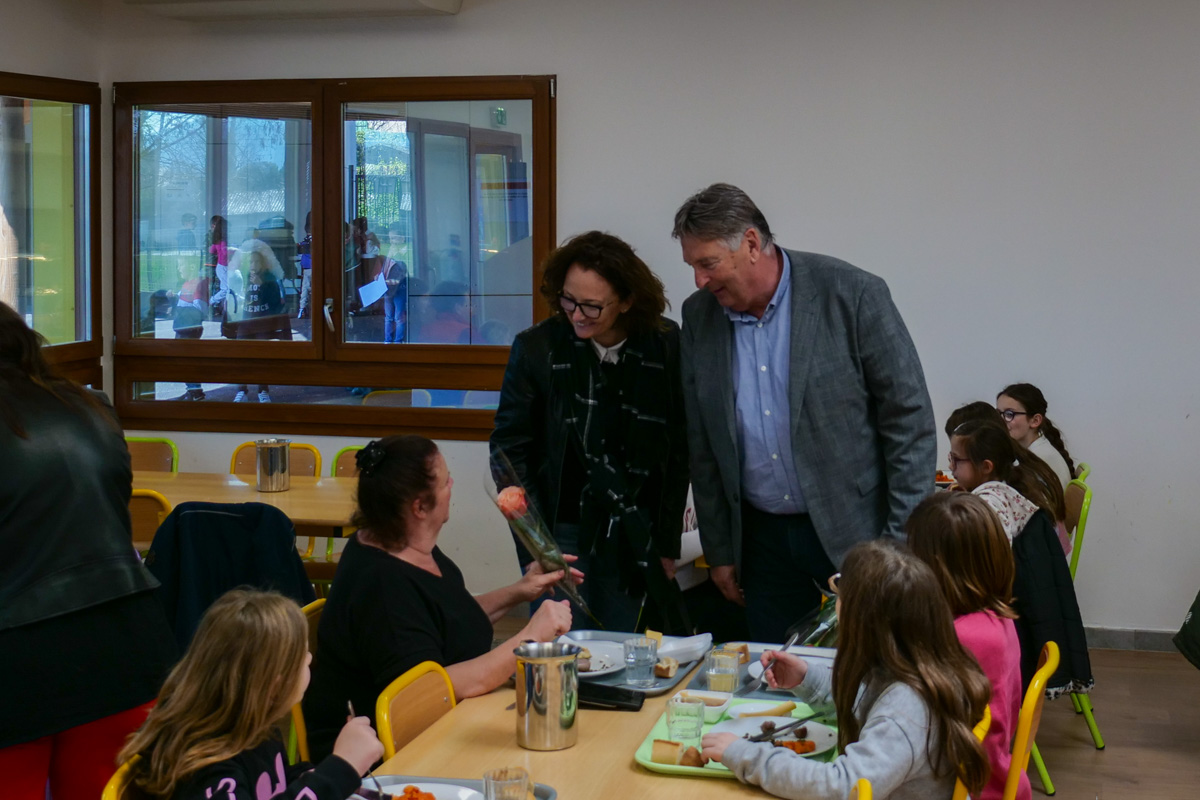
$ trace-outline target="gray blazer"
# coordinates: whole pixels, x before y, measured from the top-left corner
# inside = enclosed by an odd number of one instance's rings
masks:
[[[917,352],[884,280],[833,257],[787,250],[791,265],[791,344],[789,390],[794,461],[812,522],[830,560],[838,566],[852,545],[882,536],[903,537],[906,520],[914,507],[933,489],[936,466],[936,434],[931,403]],[[721,306],[707,290],[698,290],[683,304],[682,369],[694,497],[705,558],[714,565],[741,565],[742,542],[740,457],[733,386],[733,329]]]

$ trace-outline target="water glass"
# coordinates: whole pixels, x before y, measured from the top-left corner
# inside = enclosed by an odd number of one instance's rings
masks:
[[[687,745],[697,745],[700,739],[705,707],[704,703],[700,698],[682,697],[677,695],[669,700],[667,706],[667,716],[669,739]]]
[[[527,800],[530,789],[530,779],[526,770],[519,767],[506,767],[488,771],[483,776],[483,784],[485,800]]]
[[[705,670],[707,686],[710,691],[731,692],[738,688],[740,656],[736,651],[714,650],[706,657]]]
[[[624,641],[624,652],[626,668],[624,681],[631,685],[641,687],[651,687],[656,682],[654,674],[654,667],[657,661],[657,641],[646,637],[636,637]]]

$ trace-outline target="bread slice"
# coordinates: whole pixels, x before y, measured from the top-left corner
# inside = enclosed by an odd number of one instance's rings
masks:
[[[670,657],[663,657],[655,664],[654,673],[656,677],[665,678],[671,678],[675,676],[680,663],[675,659]]]
[[[649,629],[645,629],[644,636],[655,641],[657,646],[661,648],[663,645],[663,633]]]
[[[739,664],[748,664],[751,658],[748,643],[744,642],[732,642],[724,645],[722,649],[739,653]]]
[[[789,716],[796,707],[796,702],[788,701],[773,707],[759,711],[740,714],[741,717],[772,717]]]
[[[706,762],[701,753],[696,747],[690,745],[683,753],[679,763],[681,766],[704,767]]]
[[[650,760],[655,763],[668,764],[679,764],[684,752],[683,745],[679,742],[667,740],[655,739],[652,743],[652,748]]]
[[[691,694],[685,691],[680,693],[680,696],[685,699],[699,699],[708,707],[718,707],[723,706],[728,701],[728,697],[723,698],[717,697],[698,695]]]

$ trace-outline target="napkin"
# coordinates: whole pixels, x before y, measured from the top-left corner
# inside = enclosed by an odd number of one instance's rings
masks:
[[[688,637],[665,637],[663,643],[657,650],[659,658],[668,656],[682,663],[700,659],[712,646],[713,638],[711,632]]]

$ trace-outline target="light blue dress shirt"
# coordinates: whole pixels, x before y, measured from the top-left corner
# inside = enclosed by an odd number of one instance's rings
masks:
[[[805,513],[807,509],[799,484],[791,448],[791,417],[788,393],[790,369],[791,262],[782,248],[776,248],[782,259],[782,272],[778,286],[761,320],[750,314],[724,309],[734,328],[733,375],[739,450],[741,457],[742,496],[756,508],[774,514]]]

